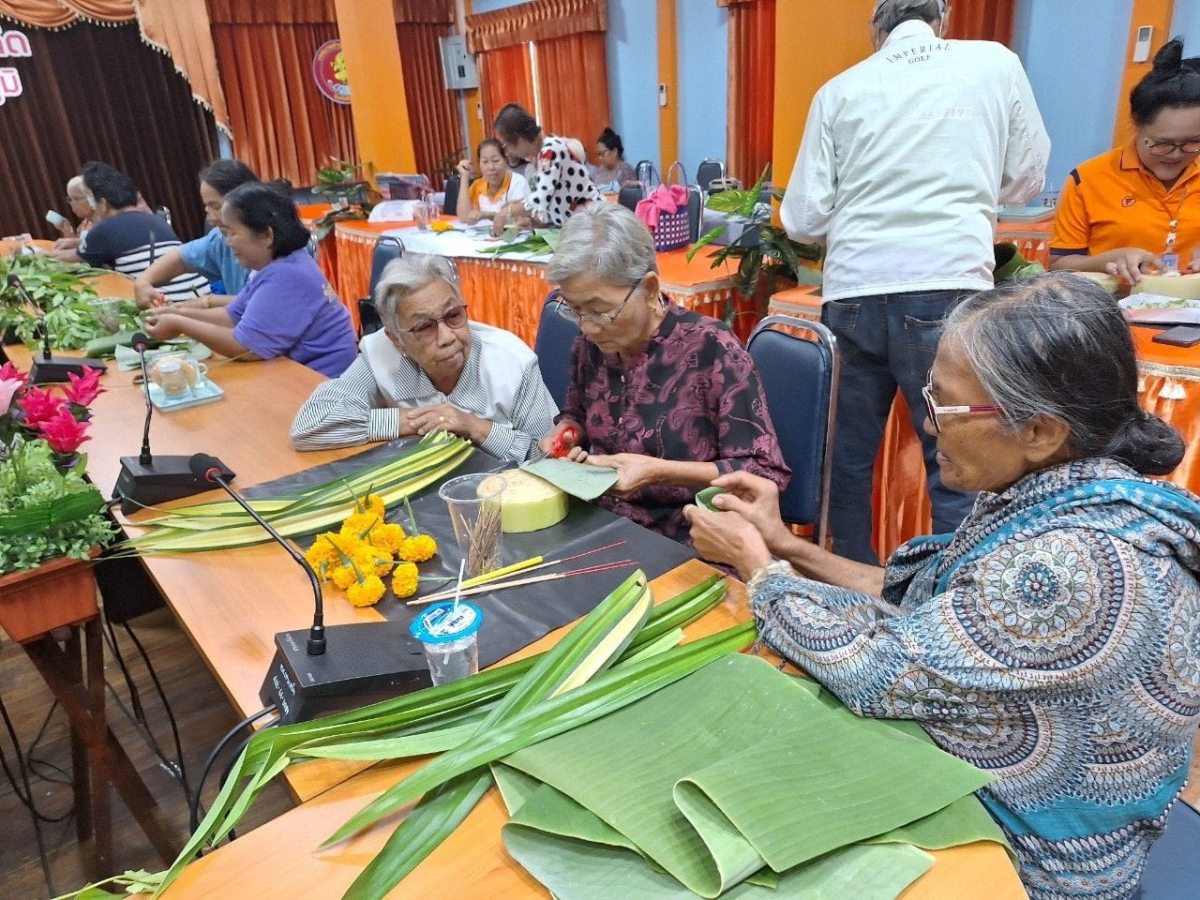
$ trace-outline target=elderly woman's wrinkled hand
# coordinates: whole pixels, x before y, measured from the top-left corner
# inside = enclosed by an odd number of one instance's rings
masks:
[[[690,534],[696,550],[702,558],[735,566],[744,580],[749,578],[754,572],[770,563],[772,558],[764,540],[756,527],[740,515],[730,512],[711,512],[695,506],[686,506],[683,513],[691,524]]]
[[[618,480],[607,493],[620,499],[626,499],[656,483],[655,466],[657,459],[642,454],[622,453],[610,455],[598,454],[589,454],[575,447],[567,458],[599,467],[615,469],[619,476]]]
[[[183,327],[185,323],[184,317],[167,312],[156,314],[146,319],[144,326],[145,333],[151,338],[158,341],[165,341],[179,336],[184,333]]]
[[[477,443],[482,443],[490,433],[491,425],[487,422],[450,404],[441,404],[410,410],[405,413],[411,428],[417,435],[423,436],[434,431],[443,430]]]
[[[719,477],[712,482],[714,486],[724,488],[727,493],[715,495],[711,504],[722,510],[733,512],[752,525],[759,533],[768,547],[777,547],[780,539],[785,538],[789,532],[781,517],[778,486],[770,480],[742,471],[737,471]]]

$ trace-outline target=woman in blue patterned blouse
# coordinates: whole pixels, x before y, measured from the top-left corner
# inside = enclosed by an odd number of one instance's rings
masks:
[[[952,487],[980,492],[973,510],[956,533],[918,538],[901,547],[882,569],[844,560],[794,536],[779,521],[777,489],[769,482],[736,472],[715,481],[730,491],[718,498],[725,514],[688,509],[695,545],[706,557],[736,565],[744,577],[762,636],[776,651],[804,668],[862,716],[916,719],[942,748],[992,773],[996,779],[978,794],[1017,850],[1022,880],[1035,900],[1114,899],[1134,896],[1150,843],[1161,833],[1167,809],[1185,782],[1200,711],[1200,499],[1180,488],[1144,477],[1174,470],[1184,450],[1178,433],[1138,407],[1136,360],[1127,327],[1112,297],[1080,277],[1055,274],[977,294],[950,314],[926,390],[929,432],[936,435],[943,477]]]

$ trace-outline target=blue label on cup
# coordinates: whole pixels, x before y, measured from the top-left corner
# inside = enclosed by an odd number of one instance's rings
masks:
[[[410,630],[413,637],[426,644],[437,644],[448,643],[472,636],[478,631],[482,623],[483,615],[482,610],[474,604],[461,602],[456,607],[454,603],[447,601],[430,606],[411,623]]]

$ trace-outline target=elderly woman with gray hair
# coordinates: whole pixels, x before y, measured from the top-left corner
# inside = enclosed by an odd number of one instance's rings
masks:
[[[542,380],[535,355],[521,340],[506,331],[469,320],[452,265],[442,257],[408,254],[386,265],[376,289],[375,300],[384,328],[361,339],[359,355],[342,376],[322,384],[298,412],[291,430],[292,445],[300,450],[327,449],[445,430],[469,439],[498,458],[520,462],[537,454],[537,441],[551,429],[557,409]]]
[[[1074,275],[1049,275],[974,295],[950,313],[925,390],[928,432],[937,438],[939,462],[948,485],[980,493],[973,510],[955,533],[918,538],[899,548],[882,569],[842,559],[792,535],[780,522],[775,485],[740,473],[720,479],[719,513],[689,509],[696,546],[706,556],[738,566],[763,638],[864,716],[915,719],[943,749],[995,775],[995,780],[977,793],[1017,851],[1021,877],[1033,900],[1114,899],[1134,896],[1147,854],[1186,778],[1200,709],[1200,499],[1180,488],[1144,476],[1169,473],[1182,459],[1183,444],[1177,432],[1138,406],[1136,361],[1128,328],[1114,300],[1096,285]]]
[[[689,528],[682,510],[714,477],[736,471],[754,473],[784,488],[791,474],[782,457],[757,371],[748,353],[724,323],[681,308],[662,294],[652,237],[644,224],[629,210],[617,204],[600,203],[577,210],[565,224],[548,272],[549,281],[558,285],[558,312],[581,326],[572,350],[570,385],[556,431],[541,442],[546,453],[571,428],[580,437],[569,458],[618,471],[619,479],[600,504],[645,526],[684,542]]]

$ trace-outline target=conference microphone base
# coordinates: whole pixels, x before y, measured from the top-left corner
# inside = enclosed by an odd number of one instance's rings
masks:
[[[121,512],[127,516],[144,508],[211,490],[214,484],[201,477],[197,477],[191,470],[191,456],[163,456],[155,455],[149,465],[143,465],[137,456],[122,457],[120,473],[113,494],[114,499],[121,498]],[[234,473],[222,464],[222,477],[230,481],[235,477]]]
[[[430,686],[431,680],[421,644],[411,636],[407,623],[383,621],[370,623],[329,626],[325,631],[327,646],[325,654],[311,657],[307,652],[308,628],[276,634],[277,651],[260,691],[264,705],[276,704],[284,725],[357,708]]]
[[[34,384],[64,383],[69,381],[68,375],[73,374],[79,377],[84,376],[88,369],[95,369],[103,373],[108,369],[104,361],[72,357],[52,356],[48,359],[43,356],[37,356],[33,360],[29,375],[30,382]]]

